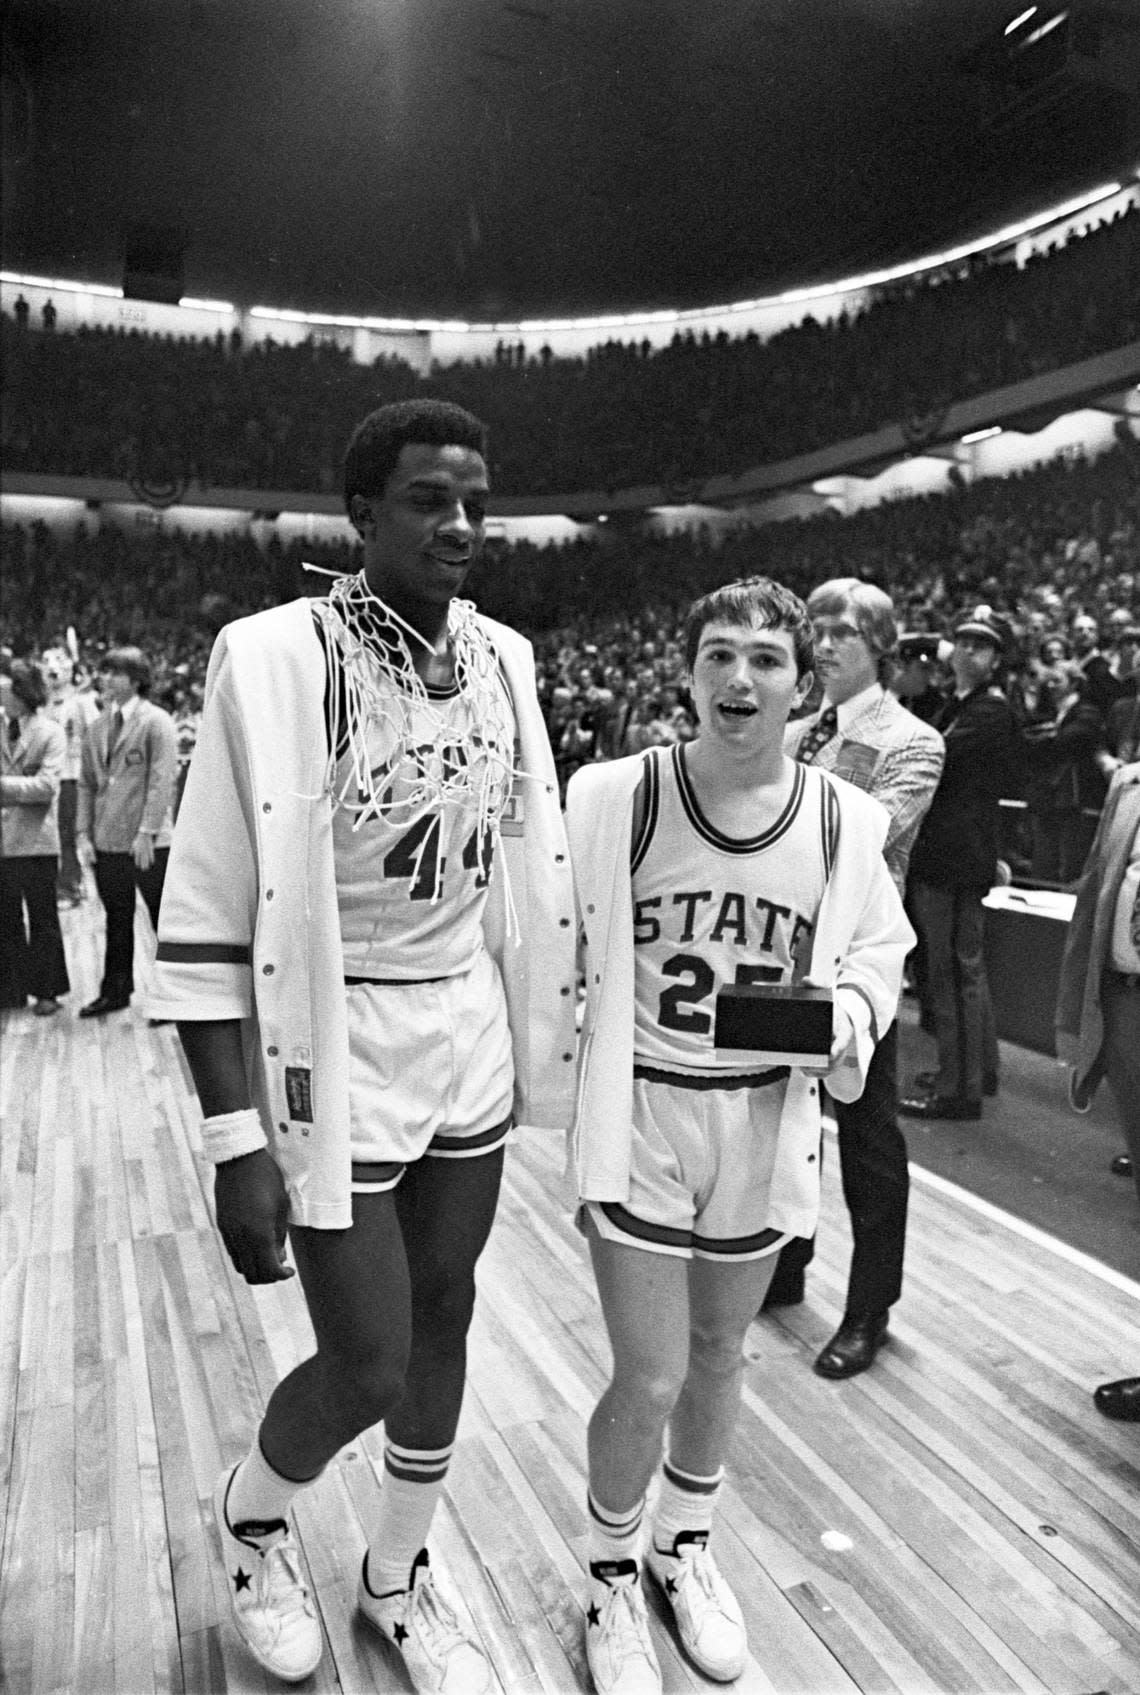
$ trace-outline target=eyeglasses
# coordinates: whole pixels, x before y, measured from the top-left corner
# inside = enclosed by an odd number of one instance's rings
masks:
[[[835,647],[860,637],[862,632],[849,624],[841,622],[830,623],[819,621],[813,623],[813,635],[816,642],[829,640]]]

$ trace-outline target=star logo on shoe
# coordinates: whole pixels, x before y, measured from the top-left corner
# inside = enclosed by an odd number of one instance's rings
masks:
[[[675,1594],[677,1590],[677,1585],[675,1579],[671,1576],[667,1578],[665,1585],[666,1593],[671,1596]]]
[[[408,1635],[408,1631],[402,1622],[397,1622],[394,1627],[393,1632],[394,1639],[397,1644],[402,1646],[407,1639]]]
[[[236,1591],[241,1592],[248,1589],[251,1582],[251,1575],[239,1567],[235,1573],[233,1579]]]
[[[589,1626],[596,1628],[599,1624],[600,1616],[597,1606],[595,1604],[591,1604],[587,1612],[587,1621]]]

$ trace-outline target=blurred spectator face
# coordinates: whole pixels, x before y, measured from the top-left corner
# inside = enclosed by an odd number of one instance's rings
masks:
[[[1072,621],[1071,634],[1074,651],[1081,657],[1091,653],[1098,645],[1099,635],[1097,623],[1090,615],[1080,614]]]
[[[99,672],[98,683],[99,692],[104,706],[123,706],[131,699],[135,692],[135,686],[132,677],[125,671],[105,667]]]
[[[997,667],[999,656],[998,650],[994,644],[984,637],[973,635],[961,635],[956,638],[950,660],[957,687],[961,692],[970,692],[990,679]]]
[[[856,626],[849,607],[844,613],[833,616],[819,616],[813,619],[815,646],[815,672],[830,703],[837,706],[877,682],[878,675],[877,658]]]
[[[1054,668],[1064,663],[1068,657],[1068,647],[1063,638],[1052,636],[1045,639],[1041,644],[1040,655],[1043,664]]]
[[[1132,615],[1127,609],[1116,607],[1109,612],[1107,619],[1108,633],[1111,640],[1119,645],[1124,638],[1125,633],[1134,623]]]
[[[63,648],[46,649],[42,657],[41,666],[47,687],[53,691],[62,688],[72,681],[74,668],[70,655]]]

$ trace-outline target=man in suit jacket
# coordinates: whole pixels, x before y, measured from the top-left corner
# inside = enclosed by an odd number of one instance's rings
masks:
[[[1140,761],[1123,765],[1114,775],[1078,891],[1062,962],[1055,1019],[1057,1055],[1070,1066],[1070,1093],[1076,1110],[1087,1111],[1102,1077],[1108,1080],[1129,1150],[1140,1199]],[[1140,1422],[1140,1380],[1139,1376],[1099,1386],[1095,1397],[1098,1408],[1109,1417]]]
[[[883,855],[902,896],[911,846],[937,786],[943,763],[943,738],[884,689],[879,676],[898,639],[892,601],[881,589],[850,577],[821,584],[807,599],[816,641],[815,669],[823,684],[823,702],[816,715],[788,725],[784,752],[803,761],[817,764],[870,793],[891,816]],[[853,1252],[843,1322],[814,1364],[818,1374],[837,1379],[869,1368],[886,1334],[889,1309],[901,1293],[909,1181],[905,1140],[898,1126],[896,1098],[897,1024],[893,1022],[877,1044],[860,1100],[835,1104],[842,1180],[852,1226]],[[812,1257],[813,1242],[796,1240],[783,1249],[766,1305],[792,1304],[802,1298],[804,1268]]]
[[[172,809],[177,766],[177,735],[172,717],[147,699],[152,677],[150,662],[140,648],[127,646],[108,651],[100,674],[100,690],[105,709],[85,733],[80,766],[77,839],[81,857],[94,864],[97,891],[106,913],[106,946],[100,995],[80,1010],[80,1017],[96,1017],[128,1006],[133,989],[133,957],[136,890],[141,893],[156,930],[172,831]]]
[[[924,948],[928,996],[934,1017],[939,1065],[935,1075],[917,1079],[918,1091],[900,1101],[901,1113],[927,1119],[975,1120],[981,1118],[983,1094],[997,1091],[997,1045],[983,953],[983,900],[996,879],[999,803],[1018,781],[1014,765],[1017,735],[1012,708],[994,679],[1012,636],[1008,620],[984,604],[958,620],[950,662],[956,685],[933,722],[945,737],[945,765],[939,787],[915,841],[911,864],[913,914]]]

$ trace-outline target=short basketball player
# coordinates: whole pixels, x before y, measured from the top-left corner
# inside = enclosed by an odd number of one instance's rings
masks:
[[[455,598],[482,547],[488,492],[483,425],[453,404],[418,400],[381,408],[358,426],[345,457],[346,510],[363,544],[363,571],[337,582],[326,599],[302,600],[228,625],[211,656],[204,717],[179,816],[160,928],[156,1013],[176,1019],[205,1117],[203,1143],[214,1162],[218,1225],[234,1265],[252,1284],[287,1278],[286,1233],[311,1315],[317,1351],[277,1385],[247,1456],[220,1477],[214,1500],[235,1624],[260,1664],[288,1681],[307,1677],[321,1657],[321,1631],[288,1522],[291,1499],[357,1434],[384,1420],[384,1477],[357,1591],[360,1610],[401,1651],[416,1690],[478,1692],[490,1682],[486,1656],[434,1580],[425,1544],[457,1434],[477,1260],[491,1228],[511,1121],[566,1126],[571,1112],[574,1033],[573,897],[551,753],[538,707],[530,644]]]
[[[644,1558],[672,1606],[682,1646],[705,1675],[726,1682],[740,1675],[748,1655],[742,1611],[712,1556],[710,1530],[740,1396],[743,1342],[785,1240],[813,1233],[819,1200],[820,1078],[839,1099],[858,1095],[876,1041],[895,1016],[905,952],[914,939],[881,853],[889,822],[883,808],[852,786],[784,757],[786,719],[812,686],[812,628],[803,602],[767,578],[754,578],[721,588],[694,603],[685,625],[685,655],[699,725],[696,741],[581,770],[568,786],[568,823],[585,947],[587,993],[579,1102],[573,1136],[579,1196],[613,1355],[613,1376],[589,1423],[589,1662],[599,1695],[641,1695],[662,1687],[640,1584],[641,1521],[667,1430],[664,1469]],[[814,1052],[790,1063],[759,1024],[743,1031],[748,1047],[714,1046],[718,1014],[736,985],[831,990],[830,1021]],[[749,1018],[772,1009],[759,1000]]]

